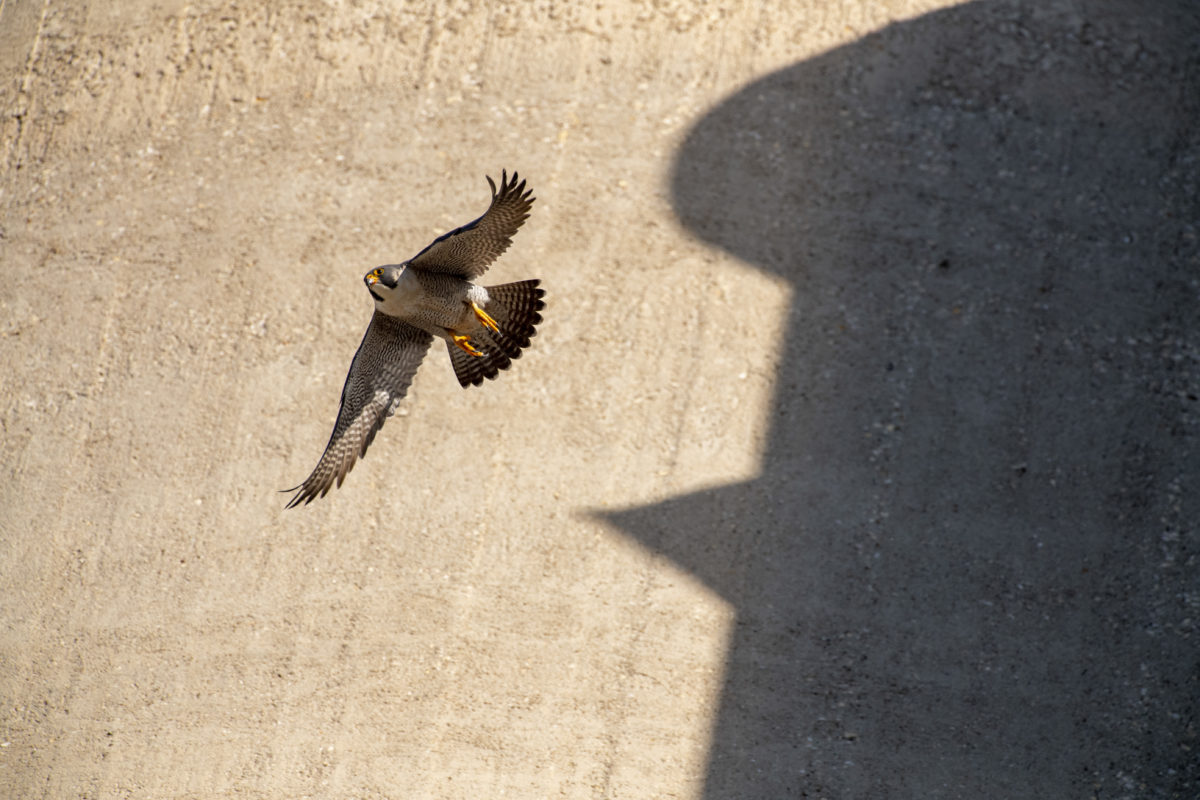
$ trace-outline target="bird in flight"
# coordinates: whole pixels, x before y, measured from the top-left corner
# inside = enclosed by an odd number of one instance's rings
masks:
[[[544,305],[538,278],[488,287],[473,282],[508,248],[514,235],[528,217],[534,199],[515,171],[510,179],[504,171],[499,189],[490,177],[486,177],[492,192],[491,205],[481,217],[441,236],[405,263],[375,267],[363,277],[374,302],[374,315],[354,357],[342,391],[340,407],[331,437],[316,467],[303,483],[284,492],[297,492],[286,507],[290,508],[325,495],[336,481],[338,488],[359,457],[363,457],[386,418],[394,413],[435,336],[446,342],[451,364],[462,387],[479,384],[506,369],[529,346]]]

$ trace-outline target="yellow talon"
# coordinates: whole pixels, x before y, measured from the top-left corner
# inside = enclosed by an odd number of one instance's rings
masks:
[[[469,336],[453,333],[451,334],[454,344],[467,353],[476,357],[481,357],[485,354],[473,347],[470,341]]]
[[[500,333],[499,327],[495,320],[480,307],[472,301],[471,308],[482,325],[495,333]]]

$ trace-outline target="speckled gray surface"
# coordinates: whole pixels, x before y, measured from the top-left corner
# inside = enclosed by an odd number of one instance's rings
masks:
[[[704,578],[739,610],[705,797],[1192,797],[1200,793],[1198,612],[1200,608],[1200,245],[1200,14],[1182,4],[1108,4],[975,4],[907,21],[754,82],[701,118],[676,156],[672,200],[685,226],[697,236],[789,281],[793,293],[774,396],[772,428],[761,477],[618,515],[626,530]]]

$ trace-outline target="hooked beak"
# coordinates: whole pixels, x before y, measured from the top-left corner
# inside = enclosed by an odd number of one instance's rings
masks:
[[[384,302],[384,298],[373,288],[376,283],[378,283],[378,278],[374,273],[369,273],[364,276],[364,282],[373,298],[380,302]]]

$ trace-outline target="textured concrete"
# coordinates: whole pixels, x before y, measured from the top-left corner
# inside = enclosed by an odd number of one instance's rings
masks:
[[[0,797],[357,798],[1197,797],[1200,793],[1200,555],[1200,135],[1200,12],[1181,2],[999,3],[588,4],[162,3],[80,4],[7,0],[0,4],[0,266],[0,432]],[[486,207],[485,173],[518,168],[539,196],[532,217],[488,279],[543,278],[550,296],[535,347],[496,382],[463,392],[438,346],[419,372],[405,412],[390,421],[341,489],[307,508],[283,512],[284,495],[315,463],[332,425],[343,376],[372,311],[361,273],[404,257]]]

